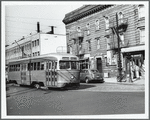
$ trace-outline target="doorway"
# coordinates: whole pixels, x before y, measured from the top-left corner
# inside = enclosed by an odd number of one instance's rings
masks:
[[[102,72],[102,59],[101,58],[97,58],[97,69],[101,74]]]

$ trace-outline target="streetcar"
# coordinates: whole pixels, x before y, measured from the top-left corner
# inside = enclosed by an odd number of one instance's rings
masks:
[[[8,67],[9,68],[8,75],[8,80],[9,82],[13,82],[20,85],[28,85],[36,87],[37,89],[41,87],[43,87],[50,88],[48,87],[63,88],[68,86],[72,86],[79,87],[80,85],[79,74],[79,62],[78,57],[70,54],[64,53],[66,54],[52,53],[50,54],[46,54],[44,55],[27,58],[17,59],[19,60],[13,60],[9,62]]]

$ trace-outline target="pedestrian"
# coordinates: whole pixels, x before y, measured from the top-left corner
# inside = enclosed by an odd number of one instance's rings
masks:
[[[135,67],[136,79],[139,79],[140,78],[139,73],[139,66],[135,64]]]
[[[131,62],[130,63],[130,71],[131,77],[130,78],[131,82],[133,82],[134,74],[134,68]]]

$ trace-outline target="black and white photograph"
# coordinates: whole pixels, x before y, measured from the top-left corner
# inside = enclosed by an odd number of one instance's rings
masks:
[[[149,117],[149,35],[149,1],[81,1],[1,1],[1,87],[1,119],[148,119]]]

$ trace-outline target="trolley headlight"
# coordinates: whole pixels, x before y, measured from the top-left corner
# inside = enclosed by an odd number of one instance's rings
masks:
[[[74,77],[75,76],[71,76],[72,80]]]

